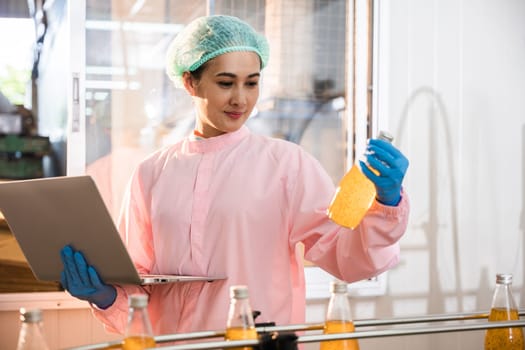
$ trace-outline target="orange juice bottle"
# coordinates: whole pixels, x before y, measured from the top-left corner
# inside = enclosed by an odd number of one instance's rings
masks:
[[[242,327],[231,327],[226,329],[225,340],[247,340],[254,339],[252,340],[258,339],[257,331],[256,331],[255,327],[244,328]],[[251,350],[253,347],[237,347],[233,350]]]
[[[148,297],[146,294],[134,294],[130,296],[129,305],[130,305],[128,318],[128,322],[125,333],[125,337],[122,344],[122,350],[140,350],[155,347],[156,343],[153,336],[152,328],[147,311]]]
[[[351,310],[347,292],[347,283],[340,281],[333,281],[330,286],[331,296],[328,305],[324,329],[323,334],[344,333],[353,332],[355,328],[351,315]],[[358,339],[345,339],[347,340],[325,341],[321,342],[320,350],[359,350]]]
[[[327,211],[329,218],[338,224],[353,229],[357,227],[375,199],[376,193],[375,185],[361,172],[360,166],[356,162],[341,180],[334,196]],[[380,131],[378,138],[389,142],[393,142],[393,137],[384,131]]]
[[[249,297],[248,288],[245,286],[239,285],[230,287],[230,305],[226,329],[225,340],[247,340],[251,339],[256,340],[259,338],[255,328],[255,325],[251,308],[249,301]],[[241,347],[239,348],[231,348],[235,350],[251,350],[253,347]]]
[[[122,349],[129,350],[139,350],[156,347],[156,343],[153,337],[137,336],[129,336],[131,337],[126,337],[123,342]]]
[[[496,287],[488,320],[490,322],[519,320],[518,310],[514,301],[511,289],[512,279],[512,274],[498,274],[496,278]],[[524,350],[524,341],[522,328],[517,328],[501,328],[487,329],[485,336],[485,350]]]

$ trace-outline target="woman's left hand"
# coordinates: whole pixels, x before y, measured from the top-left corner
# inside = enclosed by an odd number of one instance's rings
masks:
[[[396,206],[401,201],[401,192],[402,182],[407,170],[409,163],[408,159],[390,142],[379,139],[370,139],[365,153],[367,164],[360,160],[361,168],[364,174],[374,183],[377,192],[376,199],[383,204],[392,206]],[[377,171],[376,175],[370,167]]]

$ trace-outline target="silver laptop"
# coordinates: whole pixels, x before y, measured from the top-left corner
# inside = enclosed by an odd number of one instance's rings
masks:
[[[211,281],[226,278],[214,276],[146,275],[139,275],[93,180],[90,176],[65,176],[59,177],[4,182],[0,183],[0,210],[26,258],[36,279],[48,281],[60,281],[60,276],[63,266],[60,257],[60,250],[67,244],[82,252],[90,265],[94,266],[105,283],[145,285],[149,284],[200,281]]]

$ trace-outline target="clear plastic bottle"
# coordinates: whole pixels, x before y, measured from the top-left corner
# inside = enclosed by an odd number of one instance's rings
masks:
[[[357,227],[375,199],[376,193],[375,185],[363,174],[358,163],[356,163],[351,168],[344,176],[341,180],[327,212],[329,218],[338,224],[353,229]],[[385,131],[380,131],[378,138],[389,142],[393,142],[393,137]]]
[[[491,322],[518,320],[519,318],[518,310],[513,297],[511,288],[512,284],[512,274],[497,274],[496,279],[496,287],[494,293],[490,312],[488,320]],[[517,328],[503,328],[487,329],[485,336],[485,350],[524,350],[524,341],[522,328]]]
[[[156,347],[156,342],[155,342],[151,324],[147,310],[148,302],[148,296],[145,294],[134,294],[130,296],[129,303],[129,310],[128,321],[122,346],[122,350],[137,350]]]
[[[328,305],[324,329],[323,333],[325,334],[342,333],[353,332],[355,329],[351,314],[351,309],[349,299],[347,293],[347,283],[340,281],[333,281],[330,286],[331,296]],[[347,340],[325,341],[321,342],[320,350],[359,350],[359,344],[357,339],[345,339]]]
[[[24,308],[20,308],[20,319],[22,322],[20,328],[19,336],[16,350],[48,350],[49,348],[45,340],[43,333],[43,326],[42,311],[39,309],[34,309],[28,310]]]
[[[230,303],[226,329],[225,340],[239,340],[258,339],[258,335],[256,330],[251,307],[249,300],[249,294],[247,286],[239,285],[230,287]],[[251,347],[241,347],[239,348],[231,348],[237,350],[251,350]]]

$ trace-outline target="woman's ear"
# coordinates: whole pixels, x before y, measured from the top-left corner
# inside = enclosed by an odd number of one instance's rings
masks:
[[[192,75],[188,72],[184,72],[182,76],[182,80],[184,87],[188,93],[192,96],[196,95],[195,94],[196,81],[195,80]]]

